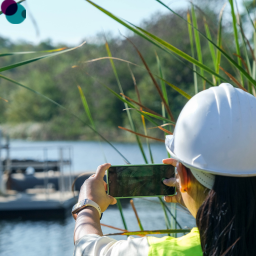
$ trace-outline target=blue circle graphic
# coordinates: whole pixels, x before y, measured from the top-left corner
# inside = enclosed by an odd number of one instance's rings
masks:
[[[15,14],[11,16],[7,16],[6,14],[6,18],[10,23],[15,24],[19,24],[23,22],[26,18],[26,10],[21,4],[17,4],[18,6],[18,8]]]

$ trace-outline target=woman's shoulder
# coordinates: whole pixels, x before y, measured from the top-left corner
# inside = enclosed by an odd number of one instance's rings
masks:
[[[169,236],[161,237],[163,238],[149,237],[147,238],[149,245],[149,256],[160,256],[175,255],[184,256],[188,255],[199,256],[203,255],[200,242],[200,238],[199,231],[197,228],[193,228],[190,233],[178,238],[176,238]]]

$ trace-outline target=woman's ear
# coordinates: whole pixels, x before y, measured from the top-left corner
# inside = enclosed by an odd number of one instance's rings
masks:
[[[187,171],[185,167],[182,163],[179,163],[179,165],[177,169],[178,175],[179,173],[180,183],[180,192],[182,192],[183,193],[188,191],[188,187],[189,179]]]

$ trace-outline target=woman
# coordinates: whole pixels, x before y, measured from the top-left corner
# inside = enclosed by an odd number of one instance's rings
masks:
[[[190,233],[180,238],[165,237],[161,238],[146,237],[119,241],[102,236],[99,214],[98,205],[103,213],[110,204],[115,204],[116,200],[105,193],[106,185],[103,180],[104,174],[111,164],[106,164],[99,167],[95,175],[86,181],[80,190],[79,201],[89,199],[97,203],[95,207],[92,202],[88,207],[79,209],[79,214],[74,216],[76,220],[76,224],[74,236],[75,244],[74,256],[97,255],[104,255],[108,256],[117,255],[150,255],[155,256],[166,255],[208,255],[212,256],[229,255],[235,256],[246,255],[256,255],[256,250],[254,244],[256,240],[256,156],[254,150],[256,143],[256,98],[242,90],[233,88],[230,84],[221,84],[220,86],[211,88],[197,94],[184,107],[178,119],[173,136],[166,136],[166,147],[173,158],[162,160],[166,164],[171,164],[177,167],[177,174],[175,179],[164,180],[164,183],[169,186],[176,186],[178,192],[176,196],[170,197],[166,196],[164,201],[178,203],[187,207],[196,220],[197,228],[192,229]]]

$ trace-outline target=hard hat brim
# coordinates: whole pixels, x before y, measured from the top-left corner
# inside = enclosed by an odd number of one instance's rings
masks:
[[[191,165],[186,163],[176,156],[172,150],[170,149],[174,148],[173,142],[174,144],[174,139],[173,135],[169,135],[167,136],[166,137],[166,148],[167,150],[173,158],[185,165],[188,169],[189,168],[194,176],[198,181],[200,183],[204,186],[209,189],[212,189],[215,181],[215,177],[213,174],[209,173],[204,170],[198,169]]]

